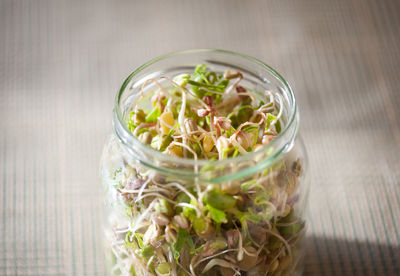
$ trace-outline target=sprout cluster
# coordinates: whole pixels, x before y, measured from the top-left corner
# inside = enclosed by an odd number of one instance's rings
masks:
[[[279,105],[282,101],[270,92],[266,92],[269,99],[267,103],[255,99],[253,93],[239,84],[243,75],[239,72],[232,73],[228,71],[218,75],[214,72],[207,70],[206,65],[198,65],[192,75],[184,74],[178,75],[172,79],[164,76],[158,80],[149,78],[145,81],[142,87],[142,95],[145,100],[145,87],[151,82],[156,84],[158,90],[153,92],[151,99],[153,108],[146,111],[139,107],[140,102],[134,107],[127,117],[127,124],[132,133],[143,143],[170,156],[199,159],[222,159],[239,155],[252,151],[274,139],[281,129],[279,118],[283,115]],[[160,81],[169,83],[169,88],[163,87]]]
[[[141,166],[130,166],[127,161],[106,183],[107,187],[124,207],[124,214],[118,214],[109,238],[114,258],[113,273],[117,275],[220,275],[224,276],[245,275],[289,275],[295,267],[298,257],[296,250],[304,229],[304,224],[296,210],[299,193],[299,179],[302,174],[301,159],[287,159],[282,160],[265,170],[245,178],[222,182],[218,184],[202,183],[196,178],[192,182],[164,175]],[[171,79],[164,76],[159,79],[147,79],[142,86],[142,100],[148,99],[146,87],[151,82],[158,88],[151,93],[152,108],[147,110],[138,103],[132,107],[126,118],[129,129],[142,143],[171,156],[184,158],[218,160],[235,157],[253,151],[272,141],[281,132],[282,100],[279,95],[266,91],[268,102],[258,101],[250,89],[240,85],[243,73],[226,71],[223,75],[211,71],[204,65],[198,65],[193,74],[180,74]]]

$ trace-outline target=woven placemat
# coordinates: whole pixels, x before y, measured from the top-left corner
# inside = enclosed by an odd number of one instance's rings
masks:
[[[320,1],[314,0],[246,1],[230,0],[210,1],[42,1],[2,0],[0,4],[0,243],[0,275],[105,275],[101,249],[101,185],[98,176],[98,167],[103,144],[112,130],[111,123],[114,96],[123,79],[136,67],[151,58],[171,51],[190,48],[221,48],[240,52],[260,58],[282,73],[294,88],[301,114],[301,133],[309,152],[312,182],[307,243],[306,275],[396,275],[400,270],[400,98],[399,88],[400,83],[400,2],[396,0],[386,1]]]

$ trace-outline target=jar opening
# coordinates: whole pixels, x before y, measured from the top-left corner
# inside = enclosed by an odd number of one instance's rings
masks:
[[[178,175],[184,177],[199,177],[208,181],[217,182],[253,173],[272,164],[281,156],[291,148],[297,132],[298,124],[297,107],[292,89],[283,77],[268,65],[252,57],[224,50],[200,49],[175,52],[154,59],[139,67],[128,76],[122,85],[116,98],[114,110],[114,123],[115,133],[124,146],[124,150],[131,155],[133,159],[148,167],[166,174]],[[220,160],[211,160],[203,159],[197,160],[186,158],[169,156],[142,143],[129,130],[124,119],[128,108],[134,100],[130,96],[139,94],[142,83],[148,78],[189,69],[192,70],[199,63],[227,69],[236,69],[242,72],[255,85],[262,88],[273,88],[275,93],[280,93],[282,97],[281,107],[285,112],[285,122],[283,128],[273,141],[265,145],[261,149],[241,155]],[[239,167],[243,164],[243,169],[230,172],[226,168],[232,167],[232,163]],[[215,174],[214,168],[223,168],[222,173]],[[249,161],[256,161],[254,165],[248,167]]]

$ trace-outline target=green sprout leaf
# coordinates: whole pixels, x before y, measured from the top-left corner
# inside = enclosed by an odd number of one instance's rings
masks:
[[[189,78],[190,80],[190,75],[186,74],[182,74],[175,76],[173,79],[173,81],[177,83],[179,86],[183,87],[187,85]]]
[[[191,85],[199,88],[199,87],[203,87],[208,89],[214,91],[222,93],[225,91],[226,87],[226,86],[225,82],[222,83],[217,85],[213,85],[205,83],[195,81],[191,80],[188,80],[188,83],[191,84]],[[195,90],[194,88],[193,90]]]
[[[144,248],[143,239],[143,237],[144,235],[140,233],[135,233],[134,235],[137,241],[140,248]]]
[[[154,247],[153,247],[149,245],[144,247],[140,249],[137,249],[135,252],[135,253],[142,257],[147,258],[151,258],[149,257],[153,256],[154,252]]]
[[[270,113],[266,114],[267,119],[266,128],[268,129],[273,121],[276,119],[276,116],[275,116]]]
[[[154,107],[146,117],[145,120],[146,123],[155,123],[157,122],[157,118],[159,117],[161,113],[157,106],[155,107]]]
[[[258,179],[252,179],[250,180],[245,182],[241,184],[241,189],[243,193],[247,193],[247,192],[250,188],[252,185],[256,184],[257,180]]]
[[[222,193],[214,190],[207,192],[204,197],[204,202],[209,205],[217,209],[222,210],[226,210],[231,208],[235,206],[236,202],[236,200],[233,196],[225,194]]]
[[[186,243],[190,246],[189,247],[194,249],[194,246],[192,238],[191,238],[189,233],[187,230],[179,228],[177,236],[177,239],[175,243],[174,242],[172,247],[173,251],[175,260],[178,261],[180,255],[183,248]]]
[[[261,194],[257,196],[254,200],[254,204],[258,206],[266,204],[270,203],[269,202],[269,195],[265,194]]]
[[[226,213],[225,212],[215,208],[210,205],[207,205],[207,208],[210,214],[211,219],[215,221],[217,223],[226,223],[228,222],[226,217]]]

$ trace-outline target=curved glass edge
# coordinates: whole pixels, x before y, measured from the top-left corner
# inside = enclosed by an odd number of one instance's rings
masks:
[[[289,84],[278,72],[268,65],[253,57],[229,51],[216,49],[194,49],[174,52],[155,58],[135,69],[124,81],[115,99],[114,114],[113,122],[115,133],[120,141],[126,146],[126,151],[135,157],[137,161],[149,168],[155,169],[163,173],[169,174],[180,175],[184,177],[199,177],[191,170],[186,171],[176,168],[163,168],[146,161],[140,154],[135,153],[135,149],[139,149],[144,153],[149,154],[162,161],[179,164],[187,166],[213,166],[217,164],[220,166],[243,162],[253,159],[260,155],[270,152],[271,153],[255,166],[234,174],[237,177],[250,174],[268,166],[274,163],[278,157],[289,150],[295,139],[297,134],[299,120],[297,106],[292,88]],[[282,84],[289,98],[290,110],[288,121],[284,128],[274,140],[263,147],[258,151],[235,157],[222,160],[198,160],[168,156],[143,144],[135,137],[129,131],[123,120],[123,115],[120,108],[120,100],[127,87],[131,82],[134,77],[148,67],[160,61],[176,56],[188,54],[207,54],[217,53],[239,57],[254,63],[265,69]],[[210,182],[216,182],[223,181],[234,176],[230,175],[207,180]],[[275,146],[287,136],[289,129],[291,133],[290,137],[279,147]]]

